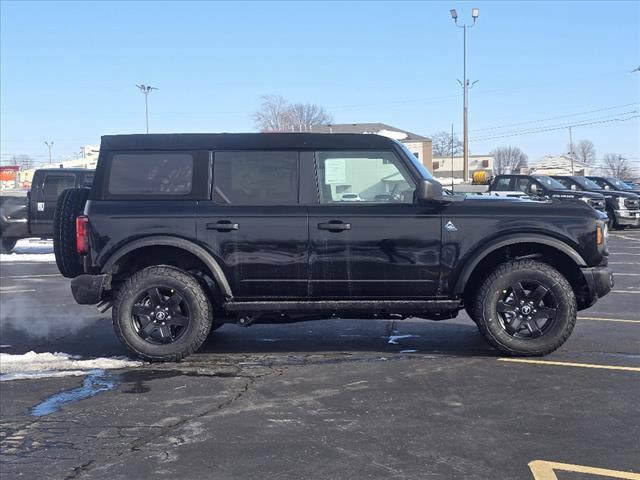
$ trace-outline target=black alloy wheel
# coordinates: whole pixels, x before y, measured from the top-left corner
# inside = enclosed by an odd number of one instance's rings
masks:
[[[558,303],[553,293],[546,286],[535,280],[516,281],[502,291],[502,295],[496,306],[497,314],[503,328],[511,337],[526,339],[541,337],[547,331],[551,329],[556,320]]]
[[[187,303],[182,295],[174,290],[166,287],[159,286],[149,288],[137,298],[132,308],[131,314],[134,328],[138,335],[145,341],[156,344],[165,344],[174,342],[182,336],[188,327],[191,319],[191,314]]]

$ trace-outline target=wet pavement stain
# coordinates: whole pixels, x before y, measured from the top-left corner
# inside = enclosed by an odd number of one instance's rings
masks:
[[[81,386],[77,388],[60,392],[51,396],[36,406],[32,408],[31,415],[39,417],[51,414],[59,411],[64,405],[86,399],[94,396],[102,392],[112,390],[118,383],[115,377],[107,373],[103,370],[93,370],[88,372]]]

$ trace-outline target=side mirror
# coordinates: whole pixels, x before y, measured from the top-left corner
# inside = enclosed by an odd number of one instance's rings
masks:
[[[530,192],[533,194],[537,194],[538,192],[538,188],[537,184],[533,183],[530,187]]]
[[[442,186],[438,181],[421,180],[418,184],[416,190],[416,199],[421,203],[433,202],[442,203],[447,203],[453,200],[452,198],[446,195],[443,196],[443,191]]]

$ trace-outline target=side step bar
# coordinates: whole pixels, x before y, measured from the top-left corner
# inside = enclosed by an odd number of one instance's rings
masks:
[[[325,311],[338,311],[342,312],[353,311],[387,311],[392,313],[399,312],[420,312],[441,313],[455,311],[461,308],[461,300],[395,300],[391,301],[377,300],[354,300],[323,300],[319,301],[259,301],[241,302],[231,301],[223,304],[223,309],[229,312],[302,312]]]

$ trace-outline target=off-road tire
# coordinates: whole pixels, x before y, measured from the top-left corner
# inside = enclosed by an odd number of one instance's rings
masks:
[[[17,238],[7,237],[1,237],[0,248],[0,253],[6,254],[11,253],[11,252],[15,246],[18,240]]]
[[[124,345],[134,354],[145,360],[153,362],[177,362],[198,350],[207,337],[212,326],[213,308],[203,288],[195,277],[184,271],[175,267],[162,265],[144,268],[130,276],[118,289],[113,302],[112,318],[115,332]],[[180,294],[189,305],[190,320],[185,332],[172,343],[162,344],[154,344],[143,339],[135,330],[132,311],[136,298],[146,290],[155,287],[161,287],[173,289]]]
[[[76,218],[83,214],[85,205],[89,195],[90,189],[84,188],[76,188],[63,191],[59,196],[54,215],[53,228],[53,234],[54,252],[57,266],[61,274],[68,278],[72,278],[76,277],[84,272],[81,258],[76,251]]]
[[[497,266],[481,283],[474,302],[474,319],[481,333],[490,344],[502,353],[513,356],[541,356],[551,353],[563,345],[570,335],[576,323],[577,311],[575,295],[571,286],[565,277],[553,267],[545,263],[533,260],[514,260]],[[515,338],[507,333],[498,320],[497,303],[503,290],[513,282],[525,281],[532,280],[543,283],[552,293],[558,301],[556,320],[548,331],[538,338],[523,339]]]

